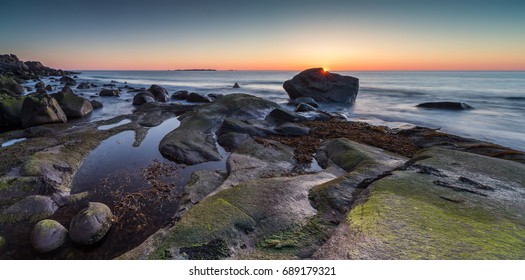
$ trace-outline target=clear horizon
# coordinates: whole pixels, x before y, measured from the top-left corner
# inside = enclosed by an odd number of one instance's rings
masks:
[[[296,71],[314,67],[326,67],[332,71],[525,71],[525,38],[523,34],[525,2],[508,0],[484,2],[474,1],[417,1],[409,0],[373,1],[354,0],[342,1],[243,1],[235,0],[219,1],[195,0],[190,3],[162,0],[138,1],[76,1],[54,0],[45,2],[28,0],[3,4],[6,14],[0,20],[0,37],[5,38],[0,46],[0,53],[13,53],[23,61],[36,60],[52,68],[92,70],[159,70],[192,69]]]

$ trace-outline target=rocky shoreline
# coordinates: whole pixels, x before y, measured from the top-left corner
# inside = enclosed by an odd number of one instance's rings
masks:
[[[349,121],[335,114],[319,111],[314,106],[323,100],[300,99],[295,112],[285,110],[274,102],[245,94],[210,96],[179,92],[170,97],[168,91],[155,84],[148,89],[121,89],[135,93],[133,113],[104,121],[72,123],[66,120],[89,115],[95,104],[77,95],[70,87],[76,84],[75,78],[65,75],[63,89],[51,96],[37,92],[24,99],[22,107],[42,108],[46,119],[21,117],[20,125],[0,134],[0,144],[15,139],[26,139],[0,149],[0,258],[5,259],[229,259],[523,259],[525,255],[525,153],[478,140],[465,138],[422,127],[395,129]],[[109,139],[130,131],[134,134],[133,144],[126,148],[131,159],[153,129],[176,117],[181,123],[163,132],[156,146],[162,161],[148,162],[146,168],[135,169],[142,178],[138,187],[126,181],[126,174],[116,183],[101,179],[90,191],[75,191],[75,180],[87,157]],[[101,89],[100,95],[110,99],[119,94],[120,89]],[[191,179],[181,180],[181,169],[191,170]],[[355,94],[343,101],[354,102],[359,85],[352,79]],[[222,162],[226,168],[204,167],[212,162]],[[342,82],[336,76],[328,78],[333,85],[340,86]],[[18,95],[4,94],[5,98],[21,99]],[[191,95],[198,103],[187,102]],[[100,165],[104,167],[105,158],[100,158]],[[327,91],[323,84],[318,90]]]

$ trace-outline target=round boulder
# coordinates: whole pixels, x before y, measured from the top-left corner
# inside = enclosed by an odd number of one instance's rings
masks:
[[[182,90],[175,92],[172,96],[173,99],[184,100],[186,100],[188,98],[189,94],[190,93],[186,90]]]
[[[83,209],[72,218],[69,228],[70,237],[75,242],[82,245],[91,245],[101,240],[109,230],[112,224],[113,215],[109,207],[104,204],[96,202],[90,202],[87,207]]]
[[[211,102],[210,98],[207,97],[197,93],[193,92],[191,93],[190,93],[187,99],[188,102],[206,103],[210,103]]]
[[[58,222],[54,220],[47,219],[39,222],[35,225],[31,233],[31,243],[36,251],[40,253],[44,253],[49,252],[56,249],[62,245],[65,241],[67,236],[67,229]]]
[[[92,104],[86,99],[82,97],[78,96],[66,85],[61,91],[57,93],[52,95],[57,101],[64,112],[68,118],[80,118],[92,112],[93,110]]]
[[[99,94],[99,96],[107,97],[120,96],[120,94],[119,90],[107,89],[102,89]]]
[[[58,103],[54,98],[49,95],[45,94],[38,94],[36,95],[26,97],[22,105],[20,116],[21,124],[23,128],[27,128],[33,126],[52,123],[67,123],[67,117]]]
[[[301,72],[290,80],[284,82],[283,87],[291,99],[294,99],[302,97],[312,97],[316,102],[335,103],[353,103],[357,97],[359,86],[359,79],[349,76],[344,76],[326,71],[322,68],[313,68]]]
[[[90,100],[90,102],[94,110],[103,108],[103,104],[101,102],[94,100]]]
[[[37,82],[35,85],[35,89],[41,88],[45,88],[45,83],[41,81]]]
[[[155,102],[155,99],[152,93],[148,91],[141,91],[134,96],[132,105],[142,105],[142,104]]]
[[[168,91],[164,88],[158,85],[154,84],[150,86],[150,87],[148,90],[153,96],[156,101],[161,102],[167,102],[169,98],[168,97]]]

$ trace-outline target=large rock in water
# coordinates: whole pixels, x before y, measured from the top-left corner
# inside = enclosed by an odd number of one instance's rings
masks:
[[[154,97],[156,101],[161,102],[167,102],[169,99],[168,91],[164,88],[158,85],[154,84],[153,85],[152,84],[148,90],[150,92],[151,92]]]
[[[22,127],[26,128],[28,127],[45,124],[54,123],[67,123],[67,117],[58,103],[54,98],[49,95],[45,94],[37,94],[39,95],[28,96],[25,98],[22,107],[20,116]]]
[[[357,97],[359,86],[359,79],[349,76],[344,76],[326,71],[322,68],[313,68],[304,71],[295,76],[290,80],[285,81],[283,86],[291,99],[294,99],[302,97],[310,97],[319,102],[334,103],[353,103]]]
[[[66,86],[58,93],[52,95],[57,101],[64,112],[68,118],[80,118],[92,112],[93,108],[92,104],[86,99],[81,97],[74,94],[70,87]]]
[[[142,104],[155,102],[155,99],[152,93],[148,91],[141,91],[134,96],[133,100],[132,105],[142,105]]]
[[[425,102],[427,103],[422,103],[417,105],[417,107],[426,108],[436,109],[453,110],[464,110],[475,109],[469,105],[465,103],[459,102]]]
[[[88,206],[75,215],[71,221],[69,229],[71,239],[78,244],[87,245],[93,244],[101,240],[109,230],[112,224],[113,215],[109,207],[104,204],[96,202],[89,202]]]

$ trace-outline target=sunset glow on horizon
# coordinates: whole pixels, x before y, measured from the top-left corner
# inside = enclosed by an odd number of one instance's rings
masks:
[[[0,53],[13,53],[23,60],[38,60],[50,67],[75,70],[164,70],[200,68],[226,70],[297,70],[323,66],[333,71],[354,70],[525,70],[525,37],[523,33],[525,3],[518,1],[495,1],[491,4],[468,1],[412,1],[408,0],[383,2],[369,1],[195,1],[191,3],[177,3],[157,0],[140,3],[124,1],[58,1],[42,3],[38,1],[12,2],[4,4],[9,11],[24,11],[24,22],[17,21],[18,13],[8,13],[1,19],[0,34],[3,39],[0,48]],[[42,15],[46,15],[46,25],[42,26]]]

